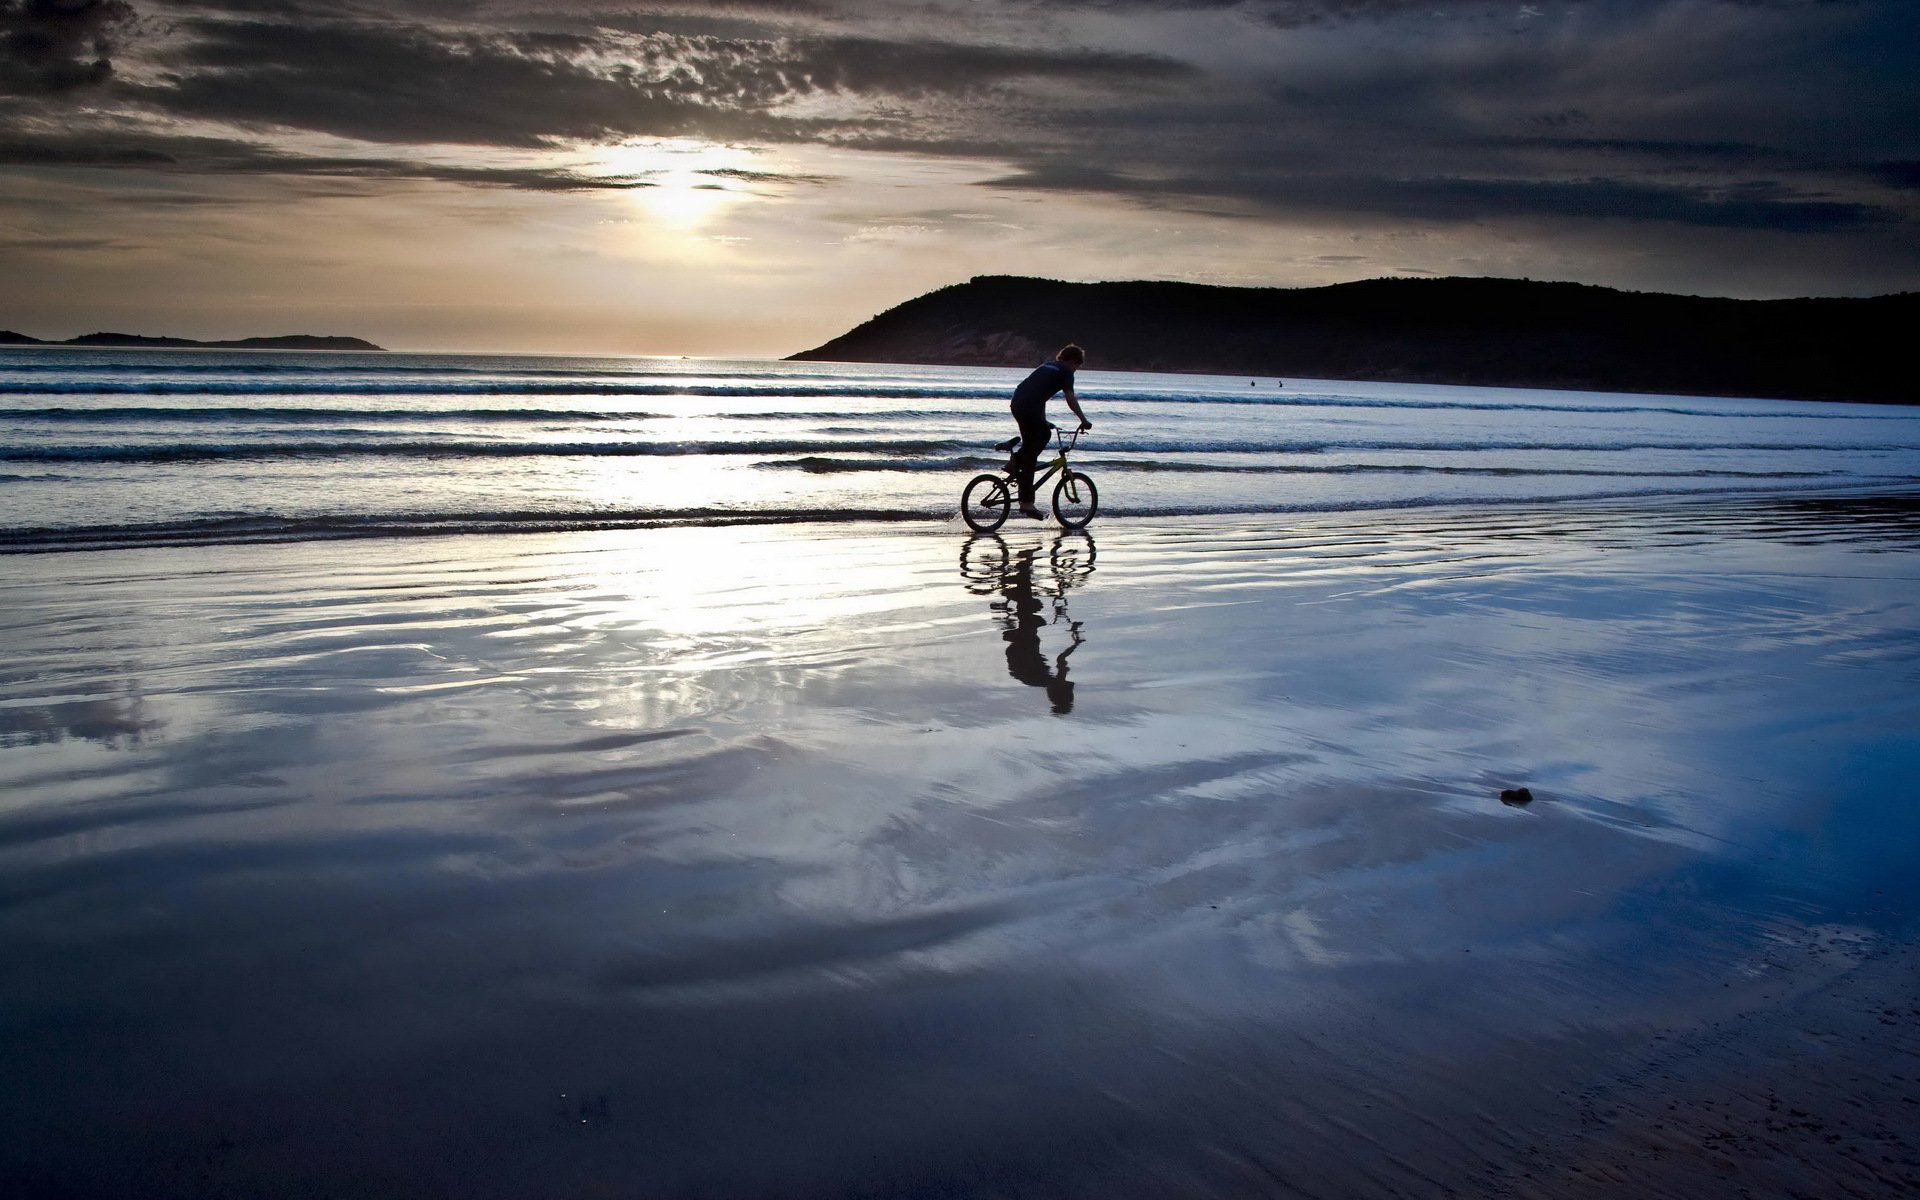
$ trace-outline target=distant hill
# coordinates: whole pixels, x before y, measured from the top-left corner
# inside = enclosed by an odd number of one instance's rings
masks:
[[[1913,403],[1920,399],[1907,346],[1920,321],[1920,292],[1878,297],[1755,301],[1627,292],[1579,284],[1484,278],[1380,279],[1315,288],[1235,288],[1164,282],[1069,283],[1023,277],[983,276],[909,300],[819,347],[790,356],[796,360],[1023,366],[1037,364],[1069,340],[1083,344],[1095,369],[1368,380]]]
[[[385,348],[362,339],[351,337],[302,334],[208,341],[107,332],[96,332],[61,341],[47,341],[10,331],[0,331],[0,345],[29,345],[107,347],[216,348],[277,350],[326,350],[381,351]]]

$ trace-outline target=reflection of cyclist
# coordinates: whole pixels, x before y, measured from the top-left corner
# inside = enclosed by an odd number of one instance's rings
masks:
[[[1050,425],[1046,418],[1046,405],[1054,395],[1064,393],[1065,402],[1079,421],[1080,431],[1092,428],[1080,407],[1073,389],[1074,374],[1085,362],[1085,354],[1081,347],[1071,343],[1059,350],[1054,359],[1037,367],[1016,389],[1011,400],[1011,412],[1018,425],[1021,439],[1013,458],[1019,493],[1019,509],[1022,515],[1035,519],[1045,518],[1034,505],[1034,469],[1049,440]]]
[[[1040,645],[1040,628],[1047,623],[1041,616],[1043,604],[1035,592],[1033,575],[1036,547],[1019,552],[1003,580],[1007,626],[1003,631],[1009,675],[1025,684],[1045,689],[1057,715],[1072,712],[1075,685],[1067,678],[1066,660],[1082,642],[1079,622],[1069,622],[1072,644],[1049,663]]]

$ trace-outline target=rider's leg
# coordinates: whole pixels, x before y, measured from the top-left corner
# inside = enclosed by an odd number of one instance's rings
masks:
[[[1042,414],[1029,415],[1016,412],[1021,438],[1021,442],[1013,457],[1020,507],[1024,510],[1033,508],[1034,490],[1034,473],[1037,462],[1047,445],[1051,429]]]

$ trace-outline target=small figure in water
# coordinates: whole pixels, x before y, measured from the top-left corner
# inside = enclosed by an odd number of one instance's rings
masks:
[[[1014,391],[1010,408],[1019,429],[1021,441],[1013,457],[1019,493],[1019,512],[1032,519],[1044,519],[1044,515],[1034,506],[1033,485],[1034,469],[1049,440],[1050,426],[1046,418],[1046,405],[1054,395],[1064,393],[1065,402],[1079,421],[1079,431],[1085,431],[1093,427],[1079,406],[1073,387],[1074,374],[1085,362],[1085,353],[1079,345],[1068,343],[1051,360],[1035,369]]]

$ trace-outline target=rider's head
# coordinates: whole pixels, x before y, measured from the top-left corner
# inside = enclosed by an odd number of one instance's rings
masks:
[[[1077,368],[1084,364],[1086,356],[1084,350],[1077,344],[1069,343],[1057,352],[1056,359]]]

